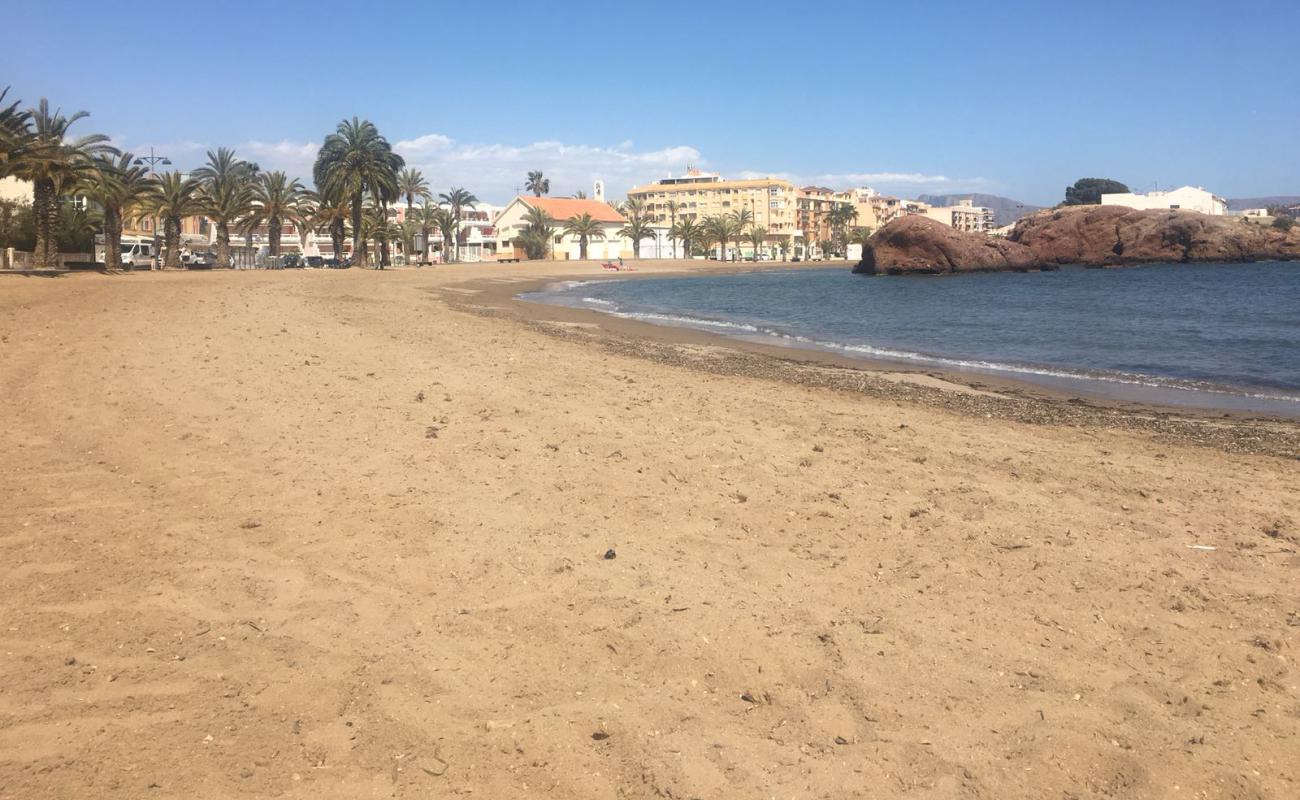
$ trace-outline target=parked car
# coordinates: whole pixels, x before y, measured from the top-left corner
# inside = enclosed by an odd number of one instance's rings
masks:
[[[324,259],[320,256],[307,256],[305,260],[305,266],[312,268],[321,268],[324,264]]]
[[[211,252],[191,253],[185,265],[189,269],[211,269],[215,267],[217,263],[216,253]]]
[[[305,265],[300,255],[295,253],[289,253],[281,256],[280,268],[301,268]]]

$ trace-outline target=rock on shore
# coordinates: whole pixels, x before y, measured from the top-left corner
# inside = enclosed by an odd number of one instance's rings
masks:
[[[887,224],[870,239],[855,273],[875,274],[934,273],[1051,268],[1063,265],[1115,266],[1146,263],[1219,261],[1300,260],[1300,225],[1287,232],[1236,217],[1211,216],[1181,210],[1142,210],[1096,205],[1062,208],[1039,212],[1023,218],[1005,240],[958,232],[931,220],[910,215]]]
[[[1004,239],[960,232],[935,220],[917,215],[908,215],[892,221],[870,238],[864,248],[863,259],[854,269],[855,273],[876,274],[937,273],[1029,269],[1035,265],[1035,256],[1027,246]]]

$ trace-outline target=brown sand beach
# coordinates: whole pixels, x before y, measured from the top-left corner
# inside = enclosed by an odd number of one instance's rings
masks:
[[[1290,798],[1300,795],[1300,507],[1299,422],[1086,403],[992,380],[974,387],[942,375],[873,370],[512,300],[528,284],[601,271],[589,266],[519,264],[390,271],[299,271],[0,277],[0,385],[7,411],[0,453],[0,798],[380,797],[577,798]]]

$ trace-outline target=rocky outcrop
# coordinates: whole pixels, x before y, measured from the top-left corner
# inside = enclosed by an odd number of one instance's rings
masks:
[[[1132,264],[1207,261],[1235,262],[1300,259],[1300,224],[1287,232],[1238,217],[1212,216],[1181,210],[1136,210],[1113,206],[1078,206],[1038,212],[1022,219],[1006,239],[961,233],[930,219],[907,215],[886,225],[866,242],[863,259],[853,271],[870,274],[945,273],[971,271],[1050,269],[1063,265],[1118,266]]]
[[[1137,210],[1114,206],[1082,206],[1041,212],[1022,219],[1007,238],[1029,247],[1041,263],[1058,265],[1075,264],[1099,266],[1168,262],[1290,260],[1300,256],[1300,231],[1285,232],[1241,217],[1211,216],[1189,211],[1171,210]]]
[[[1003,239],[960,232],[935,220],[917,215],[908,215],[891,222],[870,238],[864,247],[863,259],[854,269],[855,273],[878,274],[939,273],[1028,269],[1035,266],[1034,254],[1026,246]]]

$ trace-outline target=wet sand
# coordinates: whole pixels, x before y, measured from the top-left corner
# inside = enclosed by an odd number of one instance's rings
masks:
[[[1293,422],[1072,403],[996,384],[951,387],[948,376],[872,372],[635,323],[527,312],[513,298],[527,282],[603,275],[592,266],[526,264],[367,272],[356,270],[0,277],[0,386],[9,412],[0,448],[0,797],[533,797],[1286,798],[1300,793],[1300,694],[1293,662],[1300,624],[1300,473]]]

